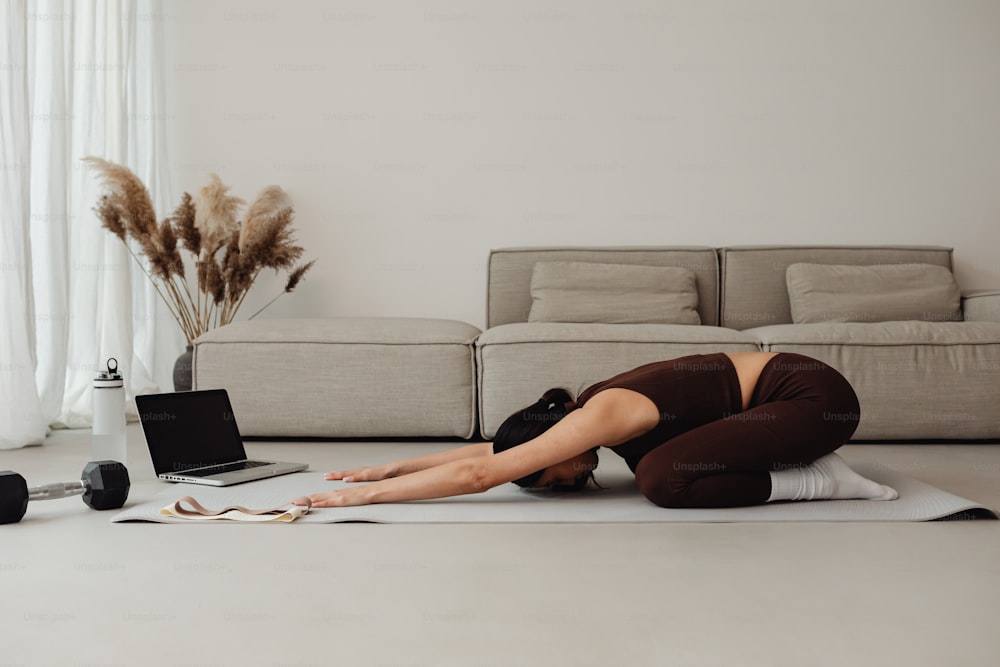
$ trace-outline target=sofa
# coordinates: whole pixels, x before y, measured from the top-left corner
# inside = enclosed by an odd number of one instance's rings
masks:
[[[505,248],[491,251],[488,259],[485,330],[454,321],[407,318],[343,318],[238,322],[195,340],[194,388],[227,387],[246,435],[342,437],[492,437],[504,418],[551,387],[562,386],[575,394],[588,385],[642,363],[690,354],[758,350],[803,353],[840,369],[856,388],[863,409],[855,440],[957,440],[1000,439],[1000,291],[960,292],[952,273],[953,249],[934,246],[781,246],[591,247]]]
[[[798,264],[892,268],[917,265],[942,267],[950,276],[953,250],[939,246],[741,246],[719,248],[517,248],[492,251],[489,262],[487,328],[476,340],[480,423],[481,435],[490,439],[504,418],[550,386],[564,386],[574,394],[590,384],[632,366],[662,358],[716,351],[757,350],[800,353],[824,361],[841,371],[855,387],[863,408],[855,440],[984,439],[1000,436],[1000,292],[965,294],[954,320],[938,316],[920,320],[793,323],[787,279],[789,267]],[[690,269],[697,277],[699,324],[571,322],[531,321],[533,268],[540,262],[579,262],[618,266],[678,266]]]

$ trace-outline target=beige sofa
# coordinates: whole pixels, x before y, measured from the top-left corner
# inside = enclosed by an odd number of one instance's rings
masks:
[[[1000,439],[1000,292],[967,293],[960,301],[959,321],[929,320],[793,323],[786,275],[791,264],[882,267],[916,264],[953,268],[951,248],[920,246],[747,246],[719,248],[513,248],[492,251],[489,262],[487,328],[476,340],[477,380],[481,435],[490,439],[505,417],[552,386],[564,386],[574,393],[594,382],[638,364],[662,358],[715,351],[760,350],[796,352],[817,358],[838,368],[854,384],[863,409],[855,440]],[[533,304],[532,281],[535,263],[568,261],[609,265],[681,266],[696,273],[700,325],[649,323],[614,324],[528,321]]]
[[[459,321],[413,318],[350,318],[243,321],[213,331],[196,340],[192,379],[196,389],[222,387],[228,390],[245,436],[330,437],[492,437],[504,418],[551,387],[562,386],[575,393],[594,382],[646,362],[697,353],[764,350],[796,352],[820,359],[843,371],[858,392],[863,412],[856,440],[1000,439],[1000,292],[984,292],[959,298],[955,285],[954,314],[944,313],[916,304],[919,318],[885,321],[793,323],[792,301],[801,306],[801,289],[788,290],[789,267],[859,267],[863,271],[919,264],[951,280],[952,249],[926,246],[787,246],[724,247],[509,248],[491,251],[488,264],[486,331]],[[607,300],[594,299],[574,274],[560,274],[565,266],[620,289]],[[660,316],[663,309],[680,311],[682,325]]]

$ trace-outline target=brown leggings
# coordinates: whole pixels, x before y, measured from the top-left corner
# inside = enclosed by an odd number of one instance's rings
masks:
[[[857,396],[848,382],[838,371],[817,360],[797,354],[781,353],[772,358],[762,371],[747,410],[703,425],[674,437],[652,450],[639,461],[635,471],[637,483],[644,496],[661,507],[680,508],[701,508],[747,506],[766,503],[771,491],[769,472],[807,464],[832,452],[848,440],[857,428],[860,412]]]

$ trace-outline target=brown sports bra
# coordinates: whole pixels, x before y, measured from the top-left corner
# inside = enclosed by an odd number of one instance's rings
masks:
[[[656,406],[660,414],[659,422],[654,428],[640,436],[609,449],[622,456],[633,473],[643,456],[653,449],[674,437],[704,424],[742,412],[742,397],[738,375],[730,358],[723,353],[687,356],[643,365],[592,385],[581,392],[576,403],[579,408],[603,389],[623,388],[638,392],[651,400]]]

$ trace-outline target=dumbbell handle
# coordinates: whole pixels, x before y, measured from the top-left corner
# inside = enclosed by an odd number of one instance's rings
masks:
[[[55,483],[29,488],[28,495],[29,500],[40,500],[60,498],[84,494],[88,487],[85,482],[81,480],[74,481],[76,482]]]

